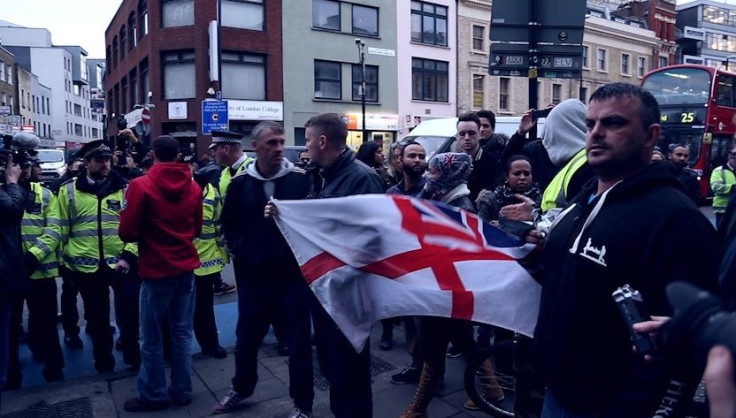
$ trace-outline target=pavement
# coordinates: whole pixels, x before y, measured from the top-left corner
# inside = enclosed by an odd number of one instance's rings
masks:
[[[192,367],[193,403],[185,407],[175,407],[159,412],[130,414],[123,409],[124,401],[136,396],[136,373],[125,370],[121,354],[115,351],[118,366],[114,372],[100,375],[95,372],[92,361],[91,339],[82,332],[85,349],[78,351],[68,350],[62,343],[66,363],[65,372],[66,380],[47,384],[41,377],[42,365],[34,362],[26,346],[22,344],[20,355],[24,376],[22,389],[2,392],[1,418],[58,417],[86,418],[91,417],[204,417],[211,416],[215,403],[229,391],[234,365],[235,326],[237,319],[236,293],[216,297],[215,309],[221,345],[228,350],[228,358],[216,359],[199,354],[199,347],[194,342]],[[275,337],[269,332],[259,353],[259,382],[254,394],[237,410],[224,417],[240,417],[279,418],[288,416],[293,406],[288,390],[288,358],[279,356]],[[374,417],[398,417],[412,400],[416,385],[395,385],[388,380],[391,375],[400,371],[410,359],[405,349],[403,327],[394,327],[394,348],[388,352],[379,349],[381,326],[376,323],[371,339]],[[431,404],[429,411],[432,418],[487,416],[480,412],[465,411],[462,406],[467,398],[462,383],[463,359],[448,359],[444,387]],[[314,417],[330,417],[329,394],[326,382],[315,365],[315,388]],[[232,272],[229,268],[223,274],[225,281],[232,283]]]

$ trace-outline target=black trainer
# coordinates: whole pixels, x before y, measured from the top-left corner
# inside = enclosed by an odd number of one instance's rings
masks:
[[[421,375],[421,369],[413,365],[403,369],[400,373],[395,374],[390,377],[390,382],[394,384],[414,384],[418,383]]]

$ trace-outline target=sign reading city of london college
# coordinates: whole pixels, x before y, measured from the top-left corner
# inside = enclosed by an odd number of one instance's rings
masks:
[[[257,120],[262,121],[266,120],[275,121],[283,121],[283,102],[277,101],[258,101],[236,100],[228,100],[228,112],[230,120]]]

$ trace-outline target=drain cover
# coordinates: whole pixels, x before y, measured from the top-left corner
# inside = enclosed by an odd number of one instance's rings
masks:
[[[27,409],[7,414],[1,416],[1,418],[94,418],[90,398],[84,397],[60,402],[50,405],[43,401],[30,405]]]
[[[397,368],[389,363],[375,356],[371,355],[371,376],[376,376],[395,369]],[[326,378],[326,377],[321,374],[316,354],[313,357],[314,381],[315,387],[323,391],[329,390],[329,383]]]

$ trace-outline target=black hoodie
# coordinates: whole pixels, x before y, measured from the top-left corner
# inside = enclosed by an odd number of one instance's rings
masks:
[[[640,291],[650,315],[669,315],[671,310],[665,296],[665,285],[676,280],[687,280],[707,289],[714,289],[716,282],[714,230],[706,218],[683,192],[680,183],[661,164],[653,164],[625,179],[600,196],[591,199],[597,187],[597,180],[590,181],[551,230],[544,251],[543,291],[535,339],[537,355],[542,375],[560,405],[575,411],[596,411],[605,408],[622,408],[619,416],[650,416],[654,406],[662,399],[663,369],[655,363],[645,364],[640,355],[633,354],[627,329],[611,296],[618,287],[627,284]]]

